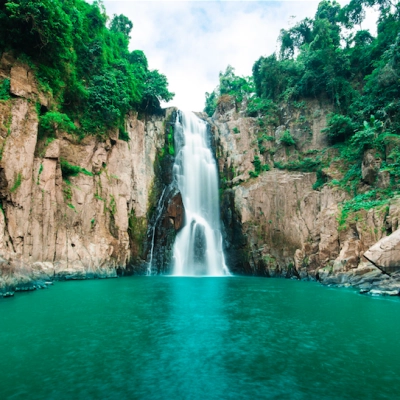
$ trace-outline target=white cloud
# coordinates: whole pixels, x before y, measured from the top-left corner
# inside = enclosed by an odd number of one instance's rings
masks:
[[[175,99],[168,104],[177,106],[184,109],[202,110],[204,106],[204,94],[213,90],[218,83],[218,74],[229,64],[234,66],[238,75],[251,75],[252,64],[262,55],[268,55],[275,51],[280,29],[289,27],[289,23],[314,15],[319,1],[264,1],[260,2],[246,1],[151,1],[105,0],[104,4],[108,15],[125,14],[134,24],[130,48],[143,50],[148,58],[150,69],[157,69],[166,75],[169,81],[170,90],[176,93]],[[348,1],[342,0],[342,4]],[[295,19],[290,18],[295,15]]]

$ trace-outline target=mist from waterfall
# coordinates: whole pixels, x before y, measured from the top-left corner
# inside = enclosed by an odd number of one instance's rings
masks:
[[[173,249],[173,257],[174,261],[173,276],[217,276],[230,275],[226,265],[222,248],[222,238],[220,226],[218,180],[218,172],[216,162],[209,145],[209,139],[207,133],[207,123],[192,113],[179,111],[177,115],[175,126],[175,147],[177,155],[173,169],[175,182],[181,194],[185,212],[185,224],[177,235]]]

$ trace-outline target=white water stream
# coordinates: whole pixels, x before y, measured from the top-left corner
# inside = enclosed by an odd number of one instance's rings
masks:
[[[152,275],[153,251],[154,252],[155,231],[156,231],[157,224],[162,214],[163,209],[162,207],[162,203],[164,198],[165,190],[166,192],[166,187],[165,187],[158,202],[157,207],[157,213],[155,221],[153,227],[152,237],[150,255],[150,259],[147,268],[147,275]]]
[[[174,264],[173,275],[180,276],[194,276],[198,275],[215,276],[230,275],[225,263],[220,226],[218,180],[217,166],[208,144],[206,123],[190,112],[183,112],[179,111],[175,126],[175,146],[177,153],[173,171],[177,186],[181,193],[185,212],[185,225],[177,235],[173,249]]]

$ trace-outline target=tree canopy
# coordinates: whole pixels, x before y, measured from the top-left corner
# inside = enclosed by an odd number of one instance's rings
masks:
[[[114,15],[110,21],[101,2],[96,0],[91,5],[82,0],[0,0],[0,52],[12,51],[15,56],[28,63],[36,72],[41,88],[52,96],[59,112],[65,113],[72,119],[79,119],[84,133],[104,133],[108,128],[122,126],[125,115],[131,109],[151,113],[160,110],[160,101],[169,101],[175,95],[168,91],[167,78],[156,70],[150,70],[144,53],[137,50],[130,53],[128,46],[133,24],[125,15]]]
[[[258,141],[260,156],[267,152],[263,142],[272,137],[265,134],[266,125],[274,135],[277,127],[286,124],[286,119],[279,114],[279,110],[307,108],[307,101],[316,100],[333,110],[327,118],[327,126],[324,130],[333,154],[339,154],[339,158],[348,169],[340,184],[354,191],[363,187],[361,180],[361,168],[364,152],[369,149],[373,149],[381,164],[381,171],[390,175],[390,184],[387,189],[393,193],[399,189],[400,180],[400,3],[390,0],[352,0],[343,8],[334,0],[324,0],[319,3],[314,18],[307,18],[288,29],[282,29],[280,33],[278,51],[268,56],[261,57],[253,63],[252,78],[239,78],[229,65],[225,73],[220,73],[220,84],[211,94],[207,92],[205,112],[212,116],[222,94],[227,93],[238,102],[247,99],[240,106],[250,117],[256,117],[260,126]],[[310,158],[297,149],[299,161],[283,164],[274,161],[275,167],[317,172],[318,181],[316,185],[324,184],[322,169],[329,166],[329,158],[316,156],[309,163]],[[367,30],[360,28],[367,11],[371,6],[378,10],[377,33],[375,37]],[[246,87],[252,89],[243,96],[243,85],[235,84],[244,80],[252,84]],[[291,140],[286,140],[286,145],[292,145]],[[273,150],[268,157],[273,161]],[[307,119],[304,111],[300,118]],[[315,149],[314,154],[318,154],[319,150]]]
[[[306,18],[289,29],[282,29],[279,38],[279,52],[260,58],[253,65],[254,94],[248,93],[248,97],[254,97],[253,102],[266,102],[297,101],[301,99],[314,98],[323,99],[332,103],[337,114],[350,117],[354,126],[361,126],[364,120],[369,120],[370,115],[374,115],[382,121],[389,132],[400,132],[400,115],[398,111],[400,104],[400,3],[389,0],[352,0],[343,8],[334,0],[323,0],[319,4],[314,18]],[[212,94],[206,94],[206,112],[212,112],[211,103],[216,104],[219,96],[225,93],[235,96],[240,102],[243,95],[243,78],[235,76],[233,68],[229,65],[225,73],[220,73],[220,84]],[[378,7],[380,13],[377,23],[377,36],[373,37],[368,30],[356,29],[364,19],[366,9],[373,6]],[[345,140],[349,135],[347,130],[338,134],[335,140]]]

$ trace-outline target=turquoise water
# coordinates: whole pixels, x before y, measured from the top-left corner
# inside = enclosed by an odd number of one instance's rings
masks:
[[[275,399],[394,399],[400,394],[400,348],[398,337],[400,326],[400,299],[373,298],[359,295],[351,290],[326,288],[313,283],[276,279],[235,277],[215,278],[131,277],[121,279],[57,283],[48,290],[24,294],[0,301],[0,399]]]

